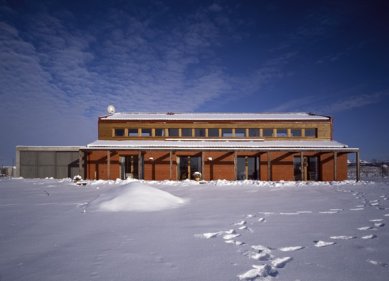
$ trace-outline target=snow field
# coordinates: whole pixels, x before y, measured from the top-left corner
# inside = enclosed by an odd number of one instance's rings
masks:
[[[219,181],[200,185],[190,181],[176,182],[104,181],[89,182],[85,187],[74,186],[69,180],[15,180],[0,181],[0,222],[3,227],[0,236],[0,275],[5,280],[124,280],[221,280],[316,280],[387,280],[389,257],[389,237],[386,223],[389,204],[387,200],[389,192],[387,184],[362,183],[356,184],[350,182],[313,184],[269,183],[232,183]],[[101,207],[111,204],[107,209]]]

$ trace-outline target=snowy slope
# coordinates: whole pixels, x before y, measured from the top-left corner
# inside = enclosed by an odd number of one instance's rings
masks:
[[[204,184],[189,182],[148,182],[146,187],[142,182],[112,181],[107,182],[101,181],[91,182],[85,187],[76,186],[68,180],[45,180],[1,179],[0,184],[0,280],[140,280],[144,281],[161,280],[211,280],[215,281],[236,280],[387,280],[389,273],[389,234],[388,230],[389,208],[389,187],[387,182],[354,184],[349,182],[339,184],[323,183],[300,184],[285,182],[274,183],[252,182],[233,183],[221,181]],[[143,200],[145,196],[159,202],[169,198],[167,207],[150,212],[147,204],[141,204],[143,210],[114,212],[96,211],[96,206],[120,198],[130,205]],[[188,199],[185,203],[176,205],[183,198]],[[142,193],[141,187],[147,188],[147,193]]]

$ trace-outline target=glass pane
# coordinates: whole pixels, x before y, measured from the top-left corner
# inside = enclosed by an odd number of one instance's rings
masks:
[[[151,136],[151,129],[142,129],[142,136]]]
[[[156,128],[158,129],[155,129],[155,136],[165,136],[165,130],[160,128]]]
[[[317,135],[317,129],[315,128],[309,128],[305,129],[305,136],[308,137],[316,137]]]
[[[287,129],[283,128],[279,128],[278,130],[277,128],[277,137],[287,137]]]
[[[263,136],[266,137],[272,137],[273,135],[273,129],[265,128],[267,129],[263,129]]]
[[[124,129],[115,129],[115,136],[124,136]]]
[[[192,137],[192,129],[190,128],[183,128],[182,131],[182,136],[187,137]]]
[[[208,129],[208,137],[219,137],[219,129],[215,128],[212,128]]]
[[[128,136],[138,136],[138,129],[136,128],[137,129],[131,128],[129,129],[128,130]]]
[[[246,179],[245,166],[245,157],[237,157],[237,179],[240,180],[244,180]]]
[[[291,129],[291,135],[294,137],[301,137],[302,135],[302,130],[300,129]]]
[[[249,136],[252,137],[259,137],[259,129],[254,128],[250,128],[249,131]]]
[[[195,137],[205,137],[205,129],[203,128],[196,128],[195,131]]]
[[[245,137],[246,135],[246,129],[242,128],[238,128],[236,129],[235,130],[235,137]]]
[[[223,128],[222,131],[222,137],[232,137],[232,129],[230,128]]]
[[[179,135],[179,129],[177,128],[170,128],[169,130],[168,128],[169,137],[178,137]]]

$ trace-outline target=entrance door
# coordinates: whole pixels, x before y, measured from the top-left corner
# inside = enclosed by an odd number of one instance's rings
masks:
[[[181,180],[190,179],[194,179],[193,174],[196,172],[202,172],[201,162],[201,157],[181,156],[177,159],[179,160],[178,171],[178,178]]]
[[[303,157],[303,164],[301,167],[301,157],[297,156],[295,156],[293,161],[294,165],[294,177],[296,181],[301,181],[299,180],[308,181],[318,181],[319,179],[319,161],[318,157],[314,156],[315,157]],[[303,170],[300,169],[302,168]]]
[[[243,157],[239,156],[238,158],[237,156],[237,180],[257,180],[258,178],[259,172],[259,168],[258,157],[254,157],[244,156]]]
[[[141,178],[141,174],[139,170],[139,161],[143,161],[136,155],[133,155],[129,156],[120,157],[121,175],[121,179],[125,179],[130,178],[139,179]],[[143,167],[143,163],[141,162],[142,167]]]

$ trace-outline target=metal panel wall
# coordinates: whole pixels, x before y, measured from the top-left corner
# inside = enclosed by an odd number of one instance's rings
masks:
[[[79,163],[79,151],[26,151],[20,150],[20,176],[26,178],[44,178],[48,177],[59,178],[72,178],[76,175],[80,174]]]

